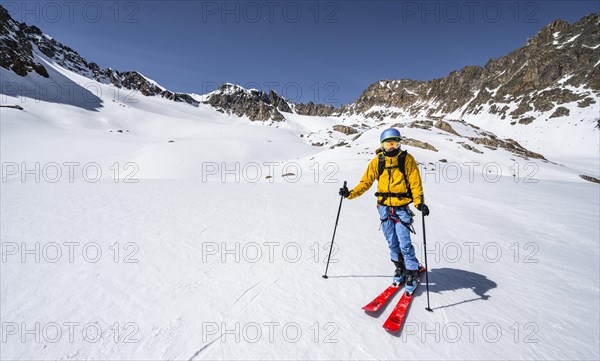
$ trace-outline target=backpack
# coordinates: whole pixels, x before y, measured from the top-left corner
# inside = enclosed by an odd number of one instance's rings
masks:
[[[410,185],[405,171],[405,167],[407,151],[405,150],[397,155],[398,161],[398,168],[402,174],[407,188],[407,193],[375,192],[375,196],[382,197],[382,205],[389,197],[404,198],[408,198],[412,200],[412,194],[410,189]],[[391,174],[391,170],[396,167],[385,167],[385,157],[381,151],[378,155],[378,180],[381,175],[386,168]]]

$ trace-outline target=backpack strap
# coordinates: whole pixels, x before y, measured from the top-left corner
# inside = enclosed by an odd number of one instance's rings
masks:
[[[398,166],[400,171],[403,175],[406,183],[407,184],[407,188],[409,191],[410,194],[410,188],[408,183],[408,179],[407,179],[405,170],[406,166],[405,167],[407,151],[405,150],[398,155]]]
[[[406,157],[408,153],[405,149],[398,157],[398,165],[399,169],[403,176],[407,190],[407,194],[406,198],[410,198],[412,203],[412,192],[411,192],[409,180],[406,174]]]
[[[385,168],[385,158],[383,152],[380,152],[378,155],[378,180]]]

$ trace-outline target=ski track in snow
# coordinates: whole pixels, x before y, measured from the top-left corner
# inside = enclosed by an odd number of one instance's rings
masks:
[[[258,282],[252,286],[244,291],[234,302],[234,305],[247,293],[255,287],[261,283],[262,282]]]
[[[188,360],[188,361],[192,361],[194,360],[204,351],[220,338],[222,336],[218,336],[220,337],[214,339],[195,352]]]
[[[246,302],[241,310],[235,311],[236,315],[227,320],[229,321],[233,321],[249,307],[254,301],[256,299],[261,296],[279,280],[278,278],[264,288],[259,291],[251,297],[249,301]],[[201,353],[209,348],[212,344],[218,340],[223,336],[224,332],[223,332],[203,346],[197,351],[187,360],[193,360],[197,358]],[[262,282],[259,282],[244,291],[235,301],[233,305],[234,307],[238,302],[239,300],[243,298],[246,294]]]

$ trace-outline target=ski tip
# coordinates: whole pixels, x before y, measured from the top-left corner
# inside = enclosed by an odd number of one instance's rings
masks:
[[[380,302],[375,301],[373,302],[372,302],[362,308],[364,310],[367,312],[375,312],[379,310],[382,305]]]

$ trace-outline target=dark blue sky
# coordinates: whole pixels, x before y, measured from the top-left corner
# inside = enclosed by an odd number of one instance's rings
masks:
[[[170,90],[181,92],[206,93],[225,81],[268,91],[272,89],[294,101],[327,103],[336,106],[353,101],[373,82],[383,79],[401,79],[432,80],[468,65],[484,65],[489,59],[503,56],[522,45],[548,23],[559,18],[572,23],[592,12],[600,13],[600,1],[311,1],[17,1],[1,1],[15,20],[38,26],[44,32],[77,51],[89,61],[118,70],[137,70]]]

